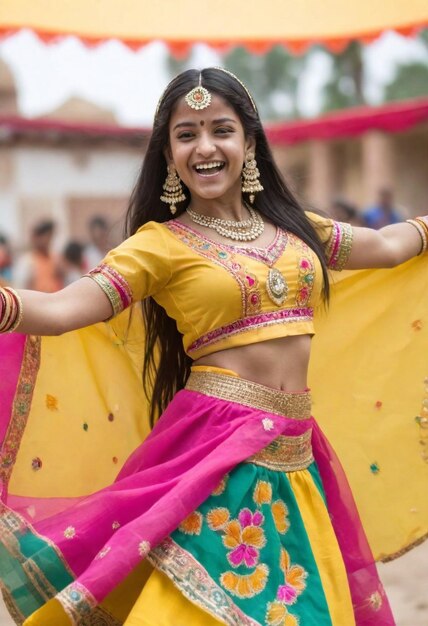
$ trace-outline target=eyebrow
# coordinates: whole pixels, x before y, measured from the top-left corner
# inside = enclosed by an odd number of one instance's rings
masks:
[[[198,126],[198,123],[194,122],[186,121],[178,123],[174,126],[173,130],[174,132],[177,128],[186,127],[194,127]],[[212,124],[219,124],[228,122],[237,123],[237,121],[231,118],[225,117],[224,118],[220,118],[213,120],[212,119]]]

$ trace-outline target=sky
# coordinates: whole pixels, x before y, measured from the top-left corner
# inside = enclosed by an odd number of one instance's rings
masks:
[[[40,42],[34,34],[27,30],[0,42],[0,56],[13,71],[19,92],[19,106],[21,114],[27,117],[40,116],[56,108],[72,96],[79,96],[113,111],[120,123],[129,126],[150,126],[157,102],[168,80],[165,61],[168,52],[162,43],[156,42],[146,46],[137,52],[132,51],[118,41],[107,42],[95,48],[88,49],[75,38],[70,37],[48,46]],[[383,87],[393,76],[398,64],[411,60],[420,60],[428,63],[428,53],[422,42],[389,32],[364,49],[366,65],[366,92],[369,102],[375,104],[380,101]],[[303,115],[310,117],[318,113],[320,106],[320,91],[331,70],[331,58],[321,50],[311,54],[299,88],[299,102]],[[221,64],[221,59],[216,52],[203,45],[196,45],[189,63],[190,67],[201,67]]]

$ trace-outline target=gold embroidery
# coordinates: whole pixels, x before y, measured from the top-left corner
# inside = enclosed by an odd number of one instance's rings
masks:
[[[245,379],[209,372],[192,372],[186,384],[186,389],[224,400],[234,402],[274,414],[296,419],[308,419],[311,415],[311,395],[309,391],[298,393],[289,393],[274,389]]]
[[[57,595],[57,599],[61,602],[62,607],[69,617],[72,624],[90,626],[120,626],[121,622],[116,619],[107,611],[101,607],[97,606],[97,602],[88,589],[75,581]]]
[[[333,270],[338,271],[343,270],[349,258],[352,249],[353,237],[353,230],[351,224],[339,222],[334,222],[331,236],[326,248],[326,254],[328,261],[328,267]]]
[[[18,626],[22,626],[25,620],[25,616],[20,612],[12,595],[7,589],[0,581],[0,587],[4,602],[5,605],[13,620]]]
[[[29,415],[35,383],[37,376],[40,363],[40,348],[41,342],[40,337],[32,336],[28,336],[26,340],[17,390],[13,404],[11,419],[4,440],[0,456],[0,479],[6,487],[9,481]]]
[[[101,273],[94,273],[88,274],[86,275],[98,284],[108,298],[112,307],[113,311],[113,316],[117,315],[123,310],[123,306],[121,298],[116,289],[112,284],[108,278]]]
[[[399,550],[395,552],[385,556],[379,558],[378,561],[385,563],[392,561],[402,556],[411,550],[425,542],[428,538],[428,532],[414,541],[408,544]]]
[[[46,544],[54,551],[70,578],[74,578],[74,575],[57,545],[46,537],[40,534],[22,517],[16,512],[11,510],[0,502],[0,539],[2,544],[12,556],[21,562],[26,560],[27,556],[22,553],[20,545],[15,535],[17,533],[21,534],[28,532],[42,540]]]
[[[166,574],[180,590],[185,597],[211,615],[229,626],[254,626],[254,620],[245,615],[229,596],[211,577],[202,565],[188,552],[183,549],[169,537],[152,550],[148,556],[149,562],[155,567]]]
[[[311,441],[312,429],[310,429],[302,435],[298,436],[287,436],[281,435],[274,440],[267,446],[251,457],[245,460],[246,463],[252,463],[275,471],[288,472],[305,469],[313,462],[313,458]]]

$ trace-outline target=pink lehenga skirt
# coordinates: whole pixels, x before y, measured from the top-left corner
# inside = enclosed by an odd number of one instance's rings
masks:
[[[311,414],[310,392],[288,394],[220,372],[193,371],[184,390],[178,392],[148,437],[129,458],[113,484],[86,497],[43,510],[43,502],[37,511],[2,492],[0,524],[0,573],[3,595],[17,624],[43,624],[43,611],[55,605],[56,623],[122,625],[125,619],[107,608],[109,597],[132,577],[145,559],[169,577],[186,598],[218,620],[228,625],[267,626],[352,626],[336,617],[351,612],[357,626],[393,626],[394,621],[344,473],[336,457]],[[314,513],[320,505],[329,521],[328,542],[320,549],[312,530],[318,526]]]

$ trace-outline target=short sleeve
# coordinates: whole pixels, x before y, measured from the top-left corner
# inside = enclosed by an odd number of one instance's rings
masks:
[[[347,223],[334,221],[333,219],[321,216],[315,213],[310,212],[306,212],[306,215],[311,222],[321,241],[324,244],[328,267],[333,270],[340,271],[345,267],[351,253],[353,240],[353,230],[351,225]]]
[[[94,280],[103,290],[109,299],[113,310],[113,315],[116,315],[135,302],[140,301],[149,296],[154,295],[166,285],[171,275],[171,265],[169,253],[162,224],[150,222],[140,228],[137,232],[107,254],[100,264],[90,271],[87,276]]]

